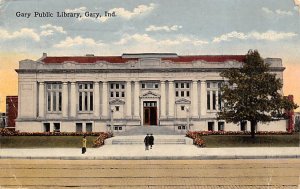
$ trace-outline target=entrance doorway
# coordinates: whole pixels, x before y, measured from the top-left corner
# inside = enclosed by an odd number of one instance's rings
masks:
[[[144,125],[157,125],[157,102],[155,101],[145,101],[143,104],[144,120]]]

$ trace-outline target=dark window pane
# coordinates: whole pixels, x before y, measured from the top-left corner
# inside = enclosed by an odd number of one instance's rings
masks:
[[[88,93],[86,92],[84,92],[84,111],[87,111],[88,101]]]
[[[181,83],[181,88],[184,88],[184,83]]]
[[[119,92],[116,92],[116,97],[119,97]]]
[[[110,88],[113,89],[114,87],[114,85],[112,84],[110,84]]]
[[[51,111],[51,92],[49,92],[47,93],[48,103],[48,111]]]
[[[210,92],[208,90],[207,95],[207,109],[210,110]]]
[[[125,92],[122,92],[122,97],[125,97]]]
[[[125,85],[124,84],[121,85],[123,90],[124,88],[125,90]]]
[[[184,97],[184,91],[181,91],[181,97]]]
[[[63,110],[62,109],[62,94],[63,93],[59,92],[59,111]]]
[[[217,92],[213,91],[213,101],[212,99],[213,105],[213,110],[216,110],[216,93]]]
[[[186,83],[186,88],[190,88],[190,84],[188,83]]]
[[[57,111],[56,106],[57,98],[56,100],[57,96],[56,98],[56,92],[53,92],[53,107],[52,111]]]
[[[175,88],[178,88],[178,83],[176,83],[175,86]]]
[[[82,111],[82,92],[79,92],[79,111]]]
[[[119,84],[116,84],[116,89],[119,89]]]
[[[93,92],[90,92],[90,111],[93,111]]]
[[[180,96],[179,95],[179,92],[177,90],[176,92],[176,97]]]
[[[187,97],[191,96],[190,95],[190,92],[188,91],[186,91]]]
[[[113,97],[114,95],[113,96],[114,92],[111,92],[111,95],[109,96]]]

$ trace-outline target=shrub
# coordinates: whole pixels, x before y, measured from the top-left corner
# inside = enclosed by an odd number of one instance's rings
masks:
[[[104,145],[105,138],[106,139],[111,137],[114,135],[110,132],[106,133],[100,133],[100,134],[97,138],[93,143],[93,147],[99,147],[103,145]]]

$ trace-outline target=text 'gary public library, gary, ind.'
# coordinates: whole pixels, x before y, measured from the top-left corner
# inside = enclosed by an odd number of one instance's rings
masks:
[[[29,18],[33,17],[35,18],[52,17],[71,18],[80,18],[82,17],[93,18],[97,19],[103,17],[115,17],[117,16],[115,12],[115,11],[110,12],[108,11],[104,11],[103,13],[97,12],[93,12],[87,11],[83,13],[73,12],[64,12],[66,11],[58,12],[36,12],[38,11],[32,12],[21,12],[19,11],[15,13],[16,17],[25,18]]]

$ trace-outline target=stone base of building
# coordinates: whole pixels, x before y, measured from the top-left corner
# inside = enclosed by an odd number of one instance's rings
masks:
[[[140,120],[118,120],[113,123],[113,125],[110,125],[110,120],[48,120],[43,121],[37,120],[16,120],[16,130],[22,132],[54,132],[52,131],[61,132],[105,132],[113,130],[113,131],[120,132],[126,131],[134,128],[141,127],[147,127],[147,125],[141,125]],[[250,122],[238,123],[240,124],[227,123],[223,121],[211,120],[191,120],[188,125],[186,120],[165,120],[160,120],[158,127],[164,127],[169,128],[175,131],[189,130],[196,131],[206,131],[210,130],[215,131],[250,131]],[[280,120],[267,123],[258,123],[256,130],[259,131],[286,131],[287,125],[288,124],[287,120]]]

